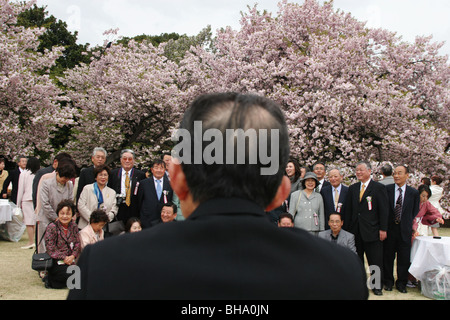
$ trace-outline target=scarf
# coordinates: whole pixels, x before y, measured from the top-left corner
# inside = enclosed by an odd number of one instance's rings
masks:
[[[97,196],[98,202],[98,208],[100,208],[100,206],[104,201],[103,202],[103,197],[102,193],[99,188],[97,183],[96,181],[93,185],[94,189],[93,191],[96,196]]]

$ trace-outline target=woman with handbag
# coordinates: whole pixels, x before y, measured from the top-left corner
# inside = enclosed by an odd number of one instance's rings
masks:
[[[95,182],[93,184],[89,184],[84,187],[80,195],[77,205],[80,216],[78,227],[81,229],[85,228],[89,224],[91,213],[95,210],[100,209],[106,212],[109,218],[109,222],[113,221],[118,211],[118,208],[116,202],[116,192],[111,188],[107,186],[110,170],[108,166],[99,166],[94,168],[94,172]]]
[[[72,200],[69,199],[61,201],[58,205],[56,211],[59,218],[47,226],[45,236],[46,250],[53,260],[52,267],[48,270],[48,274],[44,279],[46,287],[58,289],[66,287],[66,282],[70,274],[66,272],[68,267],[75,264],[77,259],[81,253],[81,246],[80,237],[77,225],[73,220],[75,212],[75,206]]]

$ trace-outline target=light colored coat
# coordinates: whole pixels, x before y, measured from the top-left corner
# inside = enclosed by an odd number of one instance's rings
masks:
[[[77,207],[80,214],[80,218],[78,224],[78,228],[82,229],[88,225],[90,218],[91,214],[94,210],[98,209],[98,200],[96,195],[94,192],[94,184],[89,184],[84,186],[77,204]],[[102,207],[108,215],[110,222],[112,221],[117,214],[118,208],[116,202],[116,192],[111,188],[105,186],[102,191],[103,198],[103,202]]]
[[[338,236],[337,240],[337,244],[348,248],[351,250],[355,253],[356,253],[355,241],[354,236],[353,234],[341,229]],[[332,230],[330,230],[332,229],[326,230],[319,233],[319,237],[324,239],[327,240],[332,241],[331,236]]]
[[[17,204],[21,209],[22,207],[22,202],[25,201],[32,201],[32,186],[35,175],[30,172],[32,171],[26,170],[20,174],[19,179],[17,198]]]
[[[323,201],[321,194],[314,191],[309,198],[303,189],[292,193],[291,196],[289,206],[289,211],[294,217],[294,226],[314,233],[324,230],[325,226],[324,206]],[[299,200],[300,194],[301,195],[300,202]]]
[[[395,183],[393,177],[394,176],[388,176],[378,181],[380,183],[384,185],[394,184]]]
[[[81,248],[83,249],[85,247],[90,244],[93,244],[104,239],[104,231],[101,229],[97,235],[92,228],[93,227],[89,224],[80,231]]]

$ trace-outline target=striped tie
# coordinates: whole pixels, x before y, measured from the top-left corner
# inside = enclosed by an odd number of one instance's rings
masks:
[[[399,224],[401,220],[402,206],[402,189],[400,188],[398,188],[399,196],[398,196],[394,210],[395,219],[395,223]]]

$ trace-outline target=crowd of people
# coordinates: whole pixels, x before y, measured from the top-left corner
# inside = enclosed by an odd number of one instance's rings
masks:
[[[94,148],[92,156],[92,166],[82,169],[78,177],[76,163],[68,153],[59,153],[49,167],[41,168],[38,158],[22,156],[18,157],[17,168],[10,172],[3,170],[6,160],[0,159],[1,166],[0,177],[2,177],[0,188],[1,198],[8,199],[21,209],[28,236],[28,243],[21,249],[32,249],[38,246],[36,252],[48,252],[56,262],[55,267],[42,277],[48,287],[57,288],[63,287],[67,278],[64,268],[75,263],[83,248],[104,239],[105,237],[140,231],[159,223],[166,223],[184,219],[176,203],[177,199],[170,187],[166,165],[170,158],[170,154],[165,154],[161,160],[156,160],[151,166],[151,180],[148,173],[135,168],[133,150],[124,150],[121,155],[121,167],[113,170],[105,165],[107,154],[105,148]]]
[[[168,167],[174,166],[170,154],[165,154],[150,165],[150,170],[146,172],[137,168],[133,150],[127,149],[121,151],[119,167],[112,169],[106,165],[107,151],[99,146],[91,154],[92,166],[83,169],[77,175],[77,165],[68,153],[59,153],[50,166],[40,169],[39,160],[33,157],[19,156],[16,169],[8,173],[4,169],[4,160],[0,160],[1,198],[8,198],[22,210],[29,240],[24,249],[35,248],[39,252],[47,252],[54,260],[54,266],[42,276],[46,286],[52,288],[63,288],[69,275],[66,271],[69,266],[75,264],[83,251],[108,237],[120,238],[122,234],[137,232],[161,224],[172,223],[185,219],[181,210],[180,199],[190,204],[182,208],[189,208],[189,215],[209,199],[198,201],[199,193],[192,188],[210,188],[205,183],[219,180],[208,179],[203,183],[187,185],[185,181],[192,180],[197,168],[184,167],[183,178],[179,178],[181,169],[173,169],[177,176],[177,190],[172,189]],[[340,247],[347,247],[363,264],[366,257],[369,264],[378,266],[381,271],[384,289],[392,290],[394,285],[401,292],[406,292],[406,285],[414,286],[415,279],[408,273],[410,250],[415,237],[428,234],[428,226],[436,236],[440,225],[448,215],[439,203],[443,190],[441,186],[442,178],[433,175],[429,180],[424,178],[418,190],[408,185],[409,169],[407,165],[399,165],[394,168],[387,164],[380,169],[384,179],[376,179],[370,163],[366,161],[359,161],[354,169],[358,181],[349,186],[343,185],[344,177],[340,168],[327,168],[325,163],[317,162],[311,168],[303,167],[294,159],[288,159],[280,187],[264,182],[264,188],[279,188],[273,199],[261,199],[261,206],[267,209],[263,216],[281,228],[293,228],[305,230],[316,238],[328,240]],[[280,111],[272,103],[257,97],[248,96],[238,103],[245,104],[246,99],[257,101],[260,108],[270,110],[276,119]],[[239,204],[241,210],[259,214],[254,206],[236,199],[232,192],[228,203]],[[208,106],[221,105],[220,99],[241,99],[237,97],[221,96],[209,96],[204,99],[219,99]],[[226,202],[217,197],[218,206],[210,207],[211,211],[225,210]],[[375,295],[382,295],[382,286],[372,288]],[[395,255],[397,258],[397,281],[393,275]],[[217,171],[201,173],[206,177],[222,173]],[[203,209],[197,209],[196,219],[201,219]],[[235,230],[239,224],[232,222],[229,230]],[[285,178],[290,181],[289,190],[283,191],[286,187]],[[317,266],[323,264],[322,258],[317,257]],[[228,187],[224,181],[222,190],[219,194]],[[201,115],[200,111],[187,116]],[[241,192],[248,192],[249,185]],[[329,249],[322,247],[323,253]]]
[[[384,288],[390,292],[394,285],[401,293],[407,293],[406,287],[417,287],[417,280],[408,273],[410,262],[410,250],[415,237],[429,235],[438,236],[439,225],[445,223],[444,218],[449,219],[448,213],[441,206],[439,202],[443,195],[442,178],[436,175],[422,179],[422,183],[417,190],[407,185],[409,174],[408,165],[400,165],[394,168],[387,163],[380,168],[382,178],[375,180],[370,162],[362,161],[357,164],[355,172],[359,182],[353,184],[349,187],[342,184],[344,177],[338,167],[328,171],[328,181],[325,180],[326,168],[325,164],[319,162],[314,165],[311,172],[300,172],[300,167],[296,159],[291,159],[286,170],[293,187],[289,199],[278,209],[279,217],[279,226],[301,228],[319,236],[347,247],[359,255],[363,262],[365,254],[370,265],[382,266]],[[394,281],[393,269],[395,257],[397,255],[397,281]],[[372,290],[377,295],[382,295],[382,286]]]
[[[38,252],[47,252],[57,261],[56,266],[44,278],[47,287],[57,288],[64,286],[67,276],[64,269],[75,263],[83,248],[111,236],[140,231],[160,223],[184,220],[178,200],[169,183],[170,177],[167,169],[171,161],[171,154],[165,154],[151,164],[149,173],[135,168],[135,154],[131,149],[122,150],[120,158],[121,166],[112,170],[106,165],[107,153],[104,148],[95,148],[91,156],[92,166],[82,169],[78,178],[76,164],[68,153],[57,154],[51,166],[42,169],[36,157],[18,157],[17,168],[9,173],[1,169],[1,198],[8,198],[22,209],[29,241],[22,249],[34,248],[38,244]],[[401,165],[394,169],[388,164],[380,168],[382,178],[375,181],[370,163],[363,161],[356,166],[356,175],[359,182],[349,187],[343,184],[344,176],[339,168],[327,169],[325,163],[317,162],[310,168],[300,166],[297,160],[290,158],[284,174],[291,180],[290,196],[277,208],[267,213],[269,219],[280,227],[291,227],[303,229],[319,237],[346,247],[358,254],[363,262],[365,254],[370,264],[383,265],[385,289],[391,290],[394,283],[393,264],[395,252],[399,261],[397,286],[398,291],[406,292],[406,285],[413,286],[417,283],[407,272],[411,244],[416,236],[432,234],[437,237],[439,224],[443,224],[446,213],[439,203],[443,190],[441,177],[423,178],[418,191],[406,186],[409,170],[407,166]],[[397,216],[397,203],[409,209]],[[414,190],[401,197],[398,187],[402,190]],[[381,288],[375,288],[374,294],[382,294]],[[4,160],[0,159],[0,167],[4,169]],[[10,182],[12,187],[9,194],[7,188]],[[411,206],[404,206],[407,200],[411,202]]]

